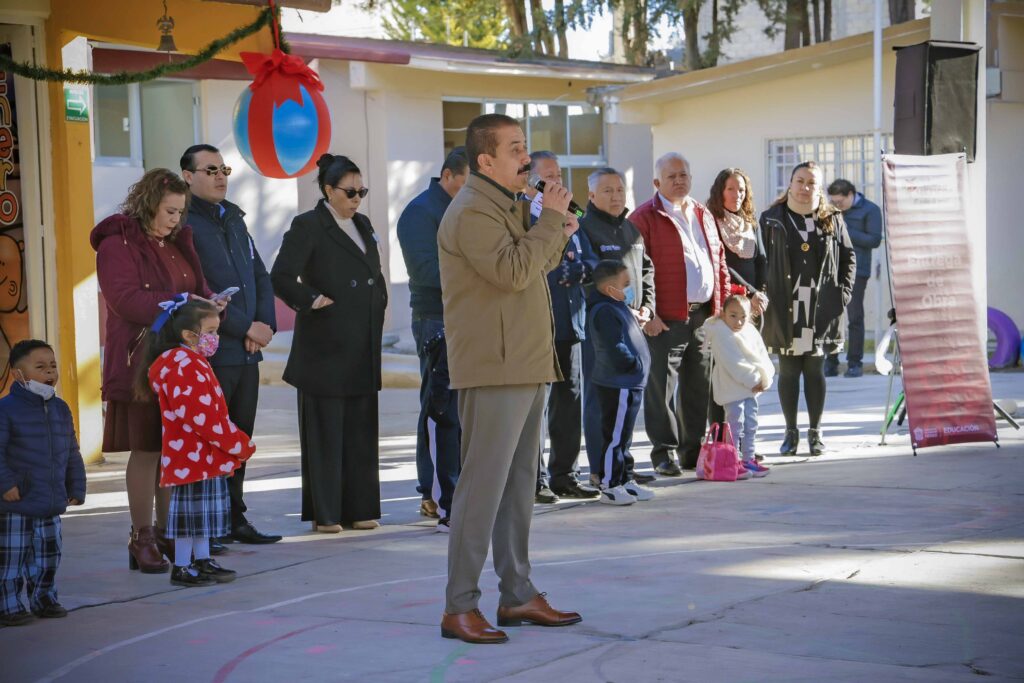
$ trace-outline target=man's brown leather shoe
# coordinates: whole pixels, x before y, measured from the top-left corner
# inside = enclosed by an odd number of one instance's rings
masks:
[[[506,633],[491,626],[479,610],[475,609],[469,612],[458,614],[452,614],[444,613],[441,624],[441,633],[444,638],[457,639],[470,643],[485,644],[494,644],[503,643],[508,640]]]
[[[536,625],[554,627],[565,626],[578,623],[583,619],[579,613],[559,611],[551,607],[542,593],[537,595],[528,602],[518,606],[498,606],[497,621],[499,626],[521,626],[524,622]]]

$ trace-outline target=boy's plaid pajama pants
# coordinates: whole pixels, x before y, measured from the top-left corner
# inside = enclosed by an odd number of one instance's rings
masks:
[[[26,516],[15,513],[0,513],[0,613],[7,614],[25,610],[19,595],[24,585],[28,594],[30,610],[37,611],[58,601],[55,586],[55,576],[61,559],[61,522],[59,516],[39,518]]]

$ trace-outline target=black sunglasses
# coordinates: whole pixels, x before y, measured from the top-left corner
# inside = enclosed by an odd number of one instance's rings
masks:
[[[365,197],[369,191],[369,189],[365,187],[358,189],[335,186],[335,189],[345,193],[348,199],[354,199],[357,195],[361,198]]]

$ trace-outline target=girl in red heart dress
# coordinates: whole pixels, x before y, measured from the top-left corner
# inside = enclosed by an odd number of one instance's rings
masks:
[[[217,351],[219,318],[217,308],[209,302],[182,294],[172,301],[161,304],[165,311],[155,322],[148,335],[145,362],[148,372],[137,389],[157,396],[162,422],[162,440],[160,486],[172,488],[166,536],[174,541],[174,564],[170,579],[171,585],[200,586],[232,581],[236,573],[222,567],[209,556],[209,538],[227,535],[229,531],[230,503],[226,479],[255,451],[250,437],[231,422],[219,382],[206,359]]]

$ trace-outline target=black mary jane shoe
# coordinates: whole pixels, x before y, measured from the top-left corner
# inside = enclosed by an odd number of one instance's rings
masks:
[[[799,442],[799,429],[787,429],[785,432],[784,440],[780,448],[780,455],[785,456],[796,456]]]
[[[228,549],[226,545],[219,539],[211,539],[209,545],[209,550],[211,555],[216,556],[226,553]]]
[[[809,429],[808,434],[808,442],[812,456],[819,456],[824,454],[826,449],[821,437],[821,430],[817,429]]]
[[[236,572],[222,567],[214,559],[202,559],[194,561],[193,566],[196,569],[203,575],[207,576],[213,579],[218,583],[227,583],[236,579]]]
[[[172,585],[187,587],[201,587],[214,585],[218,582],[209,575],[205,574],[193,565],[183,567],[175,564],[171,570],[170,581]]]

